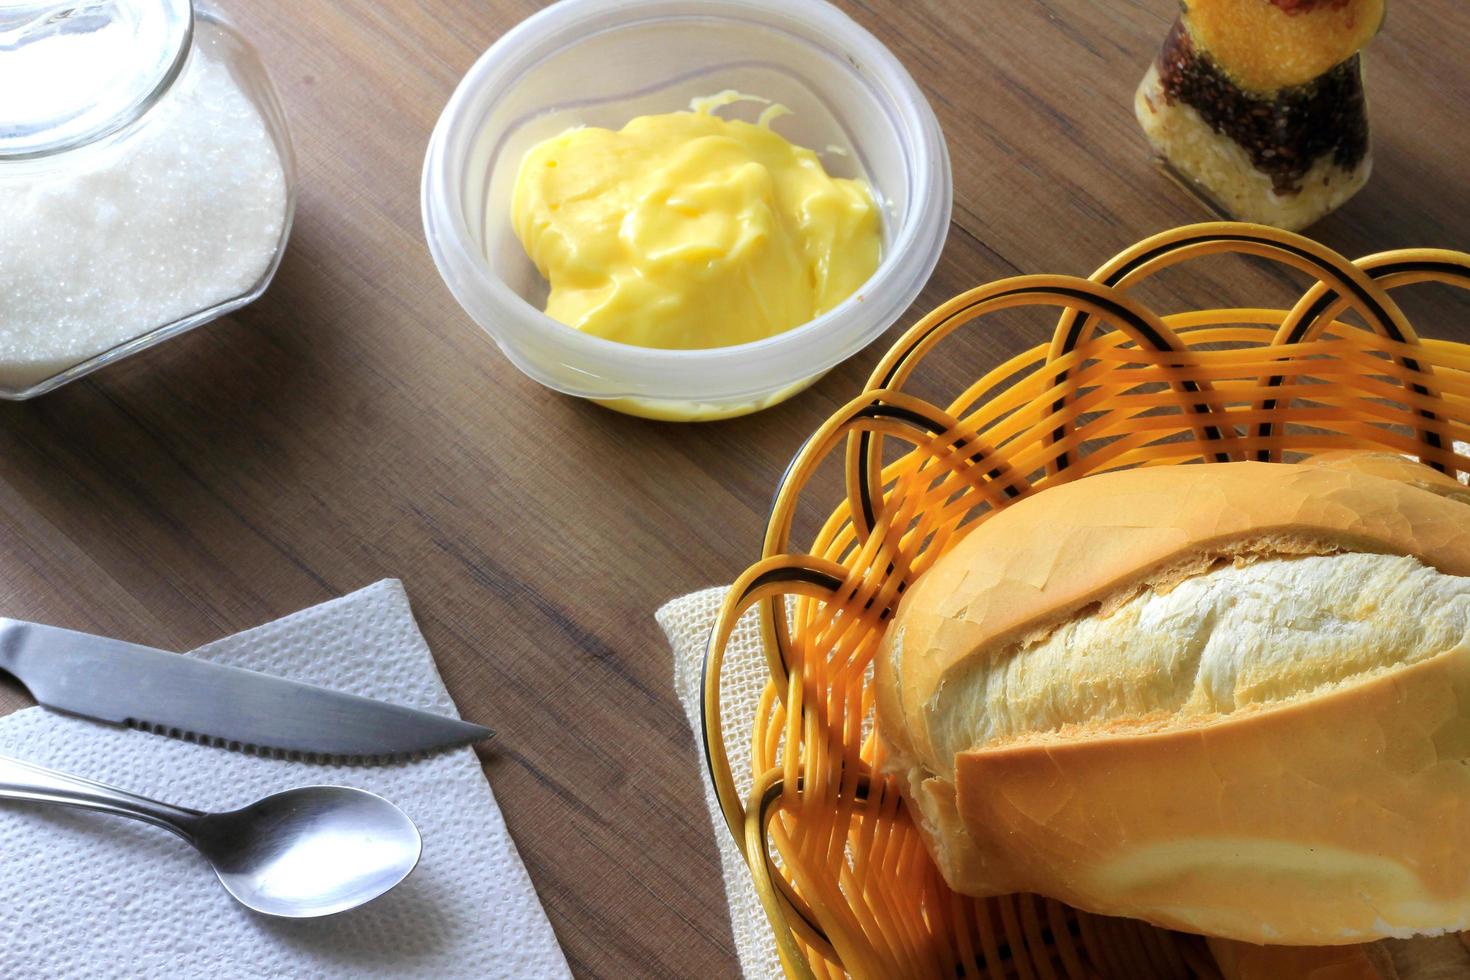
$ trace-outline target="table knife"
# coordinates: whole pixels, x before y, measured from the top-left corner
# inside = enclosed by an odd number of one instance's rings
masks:
[[[486,739],[494,734],[487,728],[452,718],[104,637],[0,617],[0,669],[19,680],[39,704],[52,709],[184,739],[264,754],[360,760],[399,758]]]

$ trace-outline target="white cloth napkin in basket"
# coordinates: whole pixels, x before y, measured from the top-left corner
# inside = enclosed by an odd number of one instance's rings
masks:
[[[742,970],[747,980],[781,980],[783,975],[770,926],[751,882],[745,861],[730,835],[707,772],[703,776],[706,801],[717,841],[732,921],[732,932]],[[722,676],[722,702],[726,747],[742,797],[752,789],[748,769],[749,738],[760,696],[768,679],[759,627],[759,610],[753,607],[739,622],[727,645]],[[698,741],[701,728],[701,695],[703,658],[709,634],[729,587],[713,587],[671,601],[658,610],[655,616],[673,648],[675,689]],[[698,756],[703,771],[703,747]]]
[[[473,751],[465,747],[420,761],[386,766],[327,766],[263,759],[30,708],[0,719],[0,752],[168,801],[203,809],[230,808],[291,786],[322,783],[358,786],[393,800],[413,818],[423,837],[422,861],[405,883],[366,907],[320,920],[278,920],[252,913],[230,899],[201,857],[167,832],[118,818],[57,807],[0,802],[0,977],[95,978],[562,978],[571,974]],[[344,597],[206,646],[193,656],[457,716],[399,582],[386,580]]]

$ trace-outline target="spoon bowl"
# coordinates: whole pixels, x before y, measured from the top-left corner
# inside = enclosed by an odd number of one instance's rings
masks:
[[[201,816],[193,829],[195,847],[209,860],[224,888],[246,907],[268,915],[295,918],[329,915],[356,907],[389,891],[412,872],[421,856],[421,836],[413,823],[396,805],[370,792],[342,786],[308,786],[275,794],[240,809]]]

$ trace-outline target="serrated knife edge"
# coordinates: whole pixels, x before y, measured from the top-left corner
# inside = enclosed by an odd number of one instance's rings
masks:
[[[269,753],[350,760],[399,759],[489,738],[495,734],[487,728],[450,717],[111,639],[54,627],[0,618],[0,668],[16,677],[40,704],[65,712],[153,731],[189,733],[215,744],[254,746]]]

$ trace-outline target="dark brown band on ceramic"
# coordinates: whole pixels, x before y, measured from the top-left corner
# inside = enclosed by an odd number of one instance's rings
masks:
[[[1249,93],[1239,88],[1207,52],[1197,47],[1182,18],[1176,20],[1157,59],[1162,94],[1171,105],[1181,103],[1192,107],[1214,131],[1235,141],[1248,155],[1254,168],[1271,178],[1274,190],[1279,194],[1300,192],[1302,179],[1318,160],[1330,157],[1337,166],[1350,172],[1362,162],[1368,152],[1368,126],[1359,55],[1353,56],[1307,84],[1282,88],[1268,98]]]

